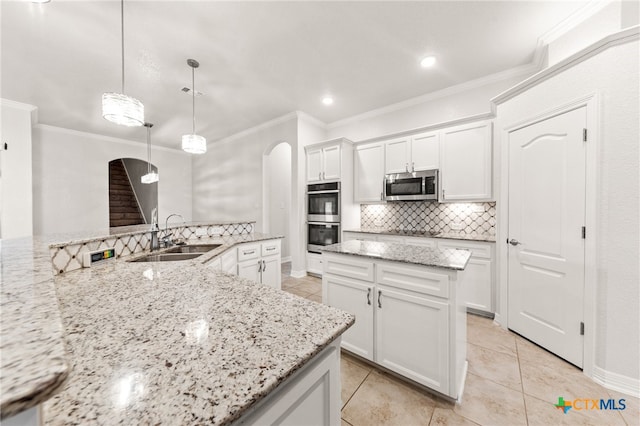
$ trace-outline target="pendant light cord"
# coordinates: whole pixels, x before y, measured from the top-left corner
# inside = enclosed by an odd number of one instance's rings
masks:
[[[124,0],[121,0],[121,54],[122,76],[122,94],[125,94],[125,76],[124,53]]]
[[[192,66],[192,105],[193,119],[192,134],[196,135],[195,134],[195,127],[196,123],[195,112],[195,77],[194,79],[195,68],[196,67]]]

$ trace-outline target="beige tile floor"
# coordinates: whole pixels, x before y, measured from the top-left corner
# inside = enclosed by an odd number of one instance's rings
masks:
[[[344,352],[341,363],[342,389],[342,426],[411,425],[619,425],[640,426],[640,403],[638,399],[605,389],[583,375],[581,371],[514,333],[501,329],[488,319],[468,314],[468,356],[469,368],[463,398],[460,404],[450,402],[376,368]],[[571,410],[566,414],[554,407],[560,395],[567,401],[579,398],[602,399],[625,399],[627,408],[621,411]],[[289,276],[289,265],[283,264],[282,290],[321,303],[321,279],[309,276],[297,280]]]

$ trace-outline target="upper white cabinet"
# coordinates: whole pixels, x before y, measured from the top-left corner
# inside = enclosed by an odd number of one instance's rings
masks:
[[[311,183],[315,182],[340,180],[341,176],[341,150],[340,141],[335,144],[328,146],[313,148],[306,151],[307,182]]]
[[[361,202],[378,202],[382,201],[383,193],[384,168],[385,158],[385,145],[381,142],[359,145],[355,148],[354,163],[354,200],[356,203]]]
[[[438,132],[429,132],[391,140],[385,142],[385,174],[438,169],[439,163],[439,142],[440,138]]]
[[[492,149],[491,122],[484,121],[477,123],[467,124],[443,130],[441,134],[441,188],[440,201],[446,202],[451,201],[469,201],[490,200],[492,195],[491,187],[492,179]]]

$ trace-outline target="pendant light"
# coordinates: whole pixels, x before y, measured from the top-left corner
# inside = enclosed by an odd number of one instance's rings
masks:
[[[144,105],[138,100],[124,94],[125,85],[124,46],[124,0],[121,0],[121,53],[122,75],[122,93],[106,92],[102,94],[102,112],[103,118],[114,123],[127,126],[140,126],[144,125]]]
[[[151,163],[151,145],[150,130],[153,125],[152,123],[146,123],[145,121],[144,125],[147,129],[147,173],[141,177],[141,182],[144,184],[150,184],[159,181],[159,176],[156,171],[152,170]]]
[[[192,69],[192,101],[193,119],[192,134],[182,135],[182,149],[188,153],[197,154],[202,154],[206,152],[207,147],[205,138],[196,134],[195,129],[196,120],[195,113],[195,92],[196,94],[194,79],[195,68],[199,67],[199,62],[193,59],[188,59],[187,63]]]

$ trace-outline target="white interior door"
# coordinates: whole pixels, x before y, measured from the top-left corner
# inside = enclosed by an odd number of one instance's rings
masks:
[[[582,131],[586,126],[586,108],[578,108],[509,133],[509,226],[508,319],[508,327],[581,368],[583,363],[583,337],[580,332],[583,319],[584,267],[584,241],[582,233],[585,217],[585,144]]]

